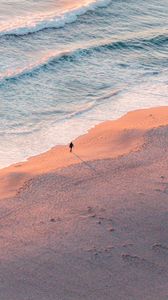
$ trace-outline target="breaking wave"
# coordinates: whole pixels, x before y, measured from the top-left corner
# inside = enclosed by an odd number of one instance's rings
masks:
[[[50,65],[52,63],[58,62],[60,60],[79,59],[82,55],[86,55],[93,54],[94,51],[99,52],[103,50],[116,51],[114,50],[121,51],[126,50],[130,51],[131,50],[135,51],[144,49],[148,49],[154,47],[161,47],[166,44],[168,45],[168,39],[167,35],[158,35],[156,36],[151,36],[144,38],[138,38],[133,37],[132,39],[115,41],[107,40],[89,44],[88,45],[80,46],[77,45],[67,50],[53,51],[48,52],[44,54],[33,62],[28,63],[24,66],[20,67],[16,67],[13,69],[9,69],[5,71],[0,73],[0,81],[2,82],[7,80],[16,79],[24,75],[29,75],[33,73],[33,72]]]
[[[9,23],[4,23],[6,22],[1,23],[0,36],[9,35],[24,35],[37,32],[45,29],[52,28],[57,28],[64,27],[66,23],[71,23],[76,21],[78,16],[85,14],[88,11],[101,7],[107,6],[111,1],[112,0],[95,0],[91,1],[91,0],[87,2],[87,3],[80,7],[74,8],[70,10],[67,10],[58,15],[55,11],[55,13],[51,13],[43,14],[21,18]]]

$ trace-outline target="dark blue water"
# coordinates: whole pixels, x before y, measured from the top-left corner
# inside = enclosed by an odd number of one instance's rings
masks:
[[[117,118],[127,112],[134,109],[168,104],[168,2],[163,0],[159,1],[152,0],[146,1],[128,1],[114,0],[110,2],[96,1],[66,1],[1,1],[0,6],[0,143],[0,168],[44,151],[57,144],[64,144],[83,133],[96,124],[104,120]]]

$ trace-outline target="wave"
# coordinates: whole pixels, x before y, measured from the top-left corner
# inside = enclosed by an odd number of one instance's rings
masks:
[[[97,102],[96,100],[92,101],[89,101],[76,107],[73,111],[56,110],[52,110],[37,112],[34,113],[34,115],[41,119],[42,117],[43,121],[43,125],[46,115],[50,116],[50,126],[63,121],[72,119],[81,115],[91,110],[96,106]],[[0,131],[0,136],[6,135],[11,134],[9,135],[17,136],[32,135],[32,134],[41,130],[41,125],[39,126],[38,122],[35,124],[28,124],[24,125],[24,123],[20,123],[19,125],[14,123],[9,129],[4,131],[4,130]],[[57,115],[57,117],[53,119],[52,120],[52,116],[56,117],[54,116]]]
[[[102,96],[98,97],[91,101],[89,101],[77,107],[75,111],[67,112],[63,112],[66,113],[66,120],[69,119],[76,117],[85,113],[91,110],[101,104],[103,100],[104,101],[107,100],[116,96],[120,93],[121,93],[123,89],[122,88],[118,89],[120,88],[116,89],[113,89],[115,90],[109,92]],[[56,122],[63,121],[61,120],[65,120],[65,116],[58,118]]]
[[[108,5],[111,1],[112,0],[90,0],[82,6],[68,10],[64,11],[59,15],[56,13],[49,13],[45,15],[43,14],[37,15],[35,16],[17,19],[15,22],[8,24],[10,23],[1,23],[0,30],[0,36],[9,35],[24,35],[33,33],[46,29],[53,28],[57,28],[64,27],[66,23],[71,23],[76,21],[78,16],[85,14],[88,11],[95,9],[99,7],[104,7]]]
[[[118,44],[120,48],[120,42],[116,42],[112,43],[114,45],[110,45],[110,43],[106,41],[104,42],[100,42],[99,44],[95,43],[93,43],[83,46],[79,46],[77,45],[66,50],[54,51],[50,51],[44,54],[33,62],[29,63],[28,63],[24,66],[20,67],[16,67],[13,69],[9,69],[1,73],[0,74],[0,82],[17,79],[25,75],[30,75],[36,71],[48,66],[51,64],[60,60],[67,60],[75,58],[81,58],[82,55],[85,55],[93,52],[94,51],[100,51],[101,48],[117,48]]]
[[[24,75],[30,74],[39,69],[47,65],[53,61],[62,57],[65,57],[73,53],[70,51],[56,51],[54,52],[49,52],[41,57],[35,62],[29,63],[25,66],[21,67],[15,67],[15,69],[8,70],[0,74],[0,81],[15,79]]]
[[[66,50],[55,51],[51,51],[42,55],[39,59],[34,62],[29,63],[25,66],[21,67],[17,67],[14,69],[8,70],[0,73],[0,81],[3,82],[7,80],[14,80],[24,75],[29,75],[38,70],[45,67],[50,65],[51,63],[58,62],[61,58],[61,60],[78,59],[84,55],[93,54],[94,51],[99,52],[103,50],[103,49],[108,50],[115,50],[119,51],[126,50],[130,51],[131,49],[136,51],[141,50],[146,48],[146,46],[151,47],[160,47],[164,43],[168,43],[168,37],[164,35],[159,35],[154,37],[154,36],[146,38],[138,38],[138,37],[130,39],[116,41],[106,40],[101,41],[88,44],[89,45],[79,46],[77,45]]]
[[[74,111],[69,113],[66,117],[66,119],[70,119],[80,115],[89,111],[95,107],[97,102],[96,103],[96,99],[95,101],[91,101],[84,104],[79,107]],[[64,120],[64,118],[60,118],[59,121],[62,120]]]
[[[95,100],[89,101],[80,105],[78,105],[75,109],[71,111],[61,110],[52,110],[44,111],[34,112],[33,116],[34,115],[41,119],[41,117],[50,116],[50,126],[55,124],[66,120],[66,121],[80,116],[90,111],[95,108],[102,103],[102,100],[106,100],[115,96],[119,94],[122,90],[123,89],[116,89],[118,90],[111,91],[107,94],[103,96],[95,98]],[[11,131],[11,126],[9,131],[6,130],[5,133],[0,131],[0,135],[8,134],[17,136],[24,135],[30,135],[36,132],[40,131],[41,127],[38,126],[38,122],[36,125],[28,125],[28,123],[25,127],[21,122],[18,127],[18,124],[14,124],[15,126],[12,125],[12,129]],[[57,118],[52,119],[52,115],[57,115]],[[44,122],[44,117],[43,119],[43,124]]]

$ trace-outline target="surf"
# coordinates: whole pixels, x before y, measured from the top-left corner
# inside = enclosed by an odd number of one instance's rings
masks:
[[[83,5],[75,7],[76,8],[67,9],[59,13],[55,10],[54,13],[48,13],[44,14],[41,13],[36,15],[17,18],[17,20],[15,20],[9,23],[3,22],[1,22],[0,27],[0,37],[6,35],[25,35],[35,33],[39,31],[40,31],[51,28],[57,28],[64,27],[66,24],[71,23],[76,21],[78,17],[82,15],[91,10],[93,10],[100,7],[104,7],[110,4],[111,0],[95,0],[91,1],[91,0],[83,4]]]
[[[34,59],[32,62],[28,62],[23,66],[16,66],[10,70],[10,68],[0,73],[0,85],[6,81],[11,80],[16,80],[23,76],[29,76],[33,74],[33,73],[50,66],[50,64],[57,63],[60,61],[66,62],[65,61],[70,59],[75,61],[80,59],[84,56],[88,55],[96,55],[97,52],[106,51],[125,51],[123,50],[132,51],[139,51],[143,50],[147,48],[153,48],[160,47],[162,50],[162,45],[168,45],[168,40],[167,33],[160,35],[160,33],[154,35],[153,33],[148,32],[148,36],[146,32],[143,36],[133,35],[128,37],[122,38],[122,37],[118,40],[105,39],[95,42],[91,42],[87,44],[77,44],[66,49],[53,51],[49,51],[45,53],[38,54],[38,58]]]

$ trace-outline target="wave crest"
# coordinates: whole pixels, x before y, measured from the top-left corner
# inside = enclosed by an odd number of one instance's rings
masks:
[[[77,8],[72,9],[68,11],[67,10],[63,12],[59,15],[55,13],[55,14],[52,13],[44,15],[40,15],[27,18],[18,20],[15,22],[9,24],[3,23],[1,25],[0,36],[9,35],[24,35],[34,33],[45,29],[52,28],[58,28],[63,27],[66,25],[64,24],[75,22],[78,16],[85,14],[87,11],[95,9],[95,8],[107,6],[111,1],[112,0],[92,0],[94,1],[90,1],[82,6]]]
[[[25,66],[5,71],[0,74],[0,81],[2,82],[7,80],[16,79],[24,75],[29,75],[36,71],[60,60],[78,59],[82,57],[83,55],[87,55],[102,51],[103,50],[116,51],[131,50],[135,51],[144,49],[147,47],[159,47],[163,44],[168,43],[168,39],[166,35],[159,35],[146,38],[136,38],[114,41],[109,40],[101,41],[82,46],[77,45],[66,50],[55,51],[51,51],[42,55],[39,59],[34,62],[29,63]]]

